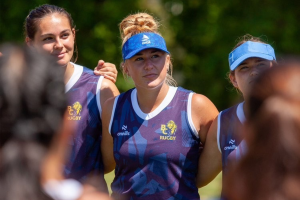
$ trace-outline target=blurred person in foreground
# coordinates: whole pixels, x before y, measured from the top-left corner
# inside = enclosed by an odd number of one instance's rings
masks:
[[[35,200],[66,199],[70,200],[75,199],[108,199],[107,195],[101,194],[83,186],[77,181],[70,179],[67,180],[63,179],[61,162],[64,162],[65,156],[67,152],[67,143],[73,131],[73,127],[71,122],[67,120],[67,112],[66,114],[67,100],[65,95],[64,74],[63,69],[53,60],[30,50],[24,47],[5,45],[0,50],[3,54],[0,59],[0,159],[0,200]]]
[[[228,173],[224,178],[224,191],[227,197],[232,200],[251,200],[260,199],[285,200],[300,199],[300,102],[300,63],[291,62],[293,63],[283,64],[268,71],[258,78],[251,89],[249,97],[249,120],[246,124],[244,130],[248,150],[244,157],[238,163],[234,164],[228,168]]]

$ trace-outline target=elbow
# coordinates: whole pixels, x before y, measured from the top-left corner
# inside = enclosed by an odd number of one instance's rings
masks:
[[[196,182],[196,184],[197,188],[201,188],[207,185],[209,183],[207,182],[200,181]]]
[[[201,176],[199,175],[201,174],[197,174],[196,183],[197,188],[201,188],[207,185],[210,181],[211,180],[207,178],[209,177]]]
[[[104,165],[104,174],[105,174],[109,173],[115,169],[115,163],[111,163],[110,165]]]
[[[105,169],[104,172],[104,174],[107,174],[113,171],[115,169]]]

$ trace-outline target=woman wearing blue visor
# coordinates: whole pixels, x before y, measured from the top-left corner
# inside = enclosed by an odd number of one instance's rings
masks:
[[[123,62],[121,66],[124,74],[131,77],[136,87],[108,101],[103,109],[103,140],[101,145],[106,173],[115,169],[115,177],[111,186],[112,190],[112,196],[116,199],[143,199],[147,200],[160,199],[199,199],[198,190],[195,179],[198,170],[199,150],[201,142],[205,143],[207,133],[212,122],[216,118],[218,111],[212,102],[203,95],[197,94],[182,88],[173,86],[171,58],[164,39],[157,31],[158,25],[151,15],[144,13],[127,16],[120,24],[121,36],[123,40],[122,50]]]
[[[234,87],[240,91],[245,101],[227,109],[221,112],[214,121],[210,129],[207,137],[207,141],[200,159],[200,167],[201,173],[199,173],[197,178],[198,186],[202,187],[208,183],[222,170],[226,175],[226,167],[229,162],[237,161],[245,153],[246,148],[241,129],[248,115],[248,103],[247,99],[250,87],[257,77],[260,74],[264,71],[273,66],[276,61],[274,50],[271,45],[264,43],[258,38],[247,35],[238,43],[230,54],[228,59],[229,61],[230,71],[229,78]],[[202,160],[208,161],[208,158],[215,158],[203,164]]]

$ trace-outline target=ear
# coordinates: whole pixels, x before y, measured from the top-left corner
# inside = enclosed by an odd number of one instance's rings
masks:
[[[277,61],[275,60],[274,60],[270,62],[270,67],[274,67],[274,66],[278,65]]]
[[[170,58],[171,59],[169,54],[167,54],[166,60],[167,58],[166,62],[167,60],[169,66],[170,62]]]
[[[231,82],[235,88],[238,88],[238,86],[235,75],[235,74],[234,70],[233,72],[230,72],[229,77]]]
[[[74,28],[72,28],[72,33],[74,37],[74,41],[75,39],[76,32]]]
[[[170,55],[168,54],[167,53],[166,59],[165,66],[167,66],[167,71],[171,70],[169,69],[170,67],[170,61],[171,63],[170,59]]]
[[[32,40],[27,36],[26,35],[25,41],[27,46],[32,46]]]
[[[125,62],[122,62],[121,64],[124,76],[125,75],[130,76],[127,66],[126,67]]]

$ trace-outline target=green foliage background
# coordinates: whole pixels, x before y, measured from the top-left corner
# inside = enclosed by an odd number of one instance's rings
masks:
[[[130,14],[144,11],[154,15],[161,23],[161,33],[165,37],[169,51],[172,53],[172,59],[174,67],[174,76],[180,86],[205,95],[221,110],[231,106],[242,99],[225,77],[229,70],[227,56],[237,42],[239,37],[247,33],[260,37],[273,46],[279,59],[288,54],[296,55],[300,53],[299,37],[300,33],[298,21],[300,17],[300,1],[292,0],[253,0],[249,1],[233,0],[114,0],[74,0],[70,1],[48,0],[0,0],[0,43],[9,42],[24,43],[23,25],[24,20],[30,10],[45,3],[57,5],[66,9],[72,16],[75,22],[77,31],[76,40],[79,51],[79,58],[77,63],[93,69],[100,58],[119,67],[121,60],[121,42],[119,34],[118,25],[123,18]],[[123,80],[122,74],[119,69],[119,76],[116,84],[121,92],[133,87],[133,82]]]
[[[220,111],[234,104],[241,99],[226,78],[228,67],[227,56],[237,41],[238,37],[248,33],[262,38],[274,47],[279,59],[285,54],[300,54],[300,47],[297,43],[300,32],[298,22],[300,18],[300,1],[292,0],[253,0],[249,1],[231,0],[223,1],[215,0],[85,0],[60,1],[56,0],[0,0],[0,43],[9,42],[23,43],[24,39],[23,30],[23,22],[30,10],[45,3],[58,5],[70,12],[75,22],[77,29],[76,41],[79,49],[79,58],[77,63],[93,69],[99,59],[114,63],[119,68],[121,60],[121,43],[118,26],[121,20],[129,14],[145,11],[153,15],[161,21],[161,33],[166,39],[169,50],[172,54],[174,67],[174,76],[179,85],[205,95],[213,101]],[[119,73],[117,85],[121,92],[133,87],[132,82],[123,80],[122,73]]]

